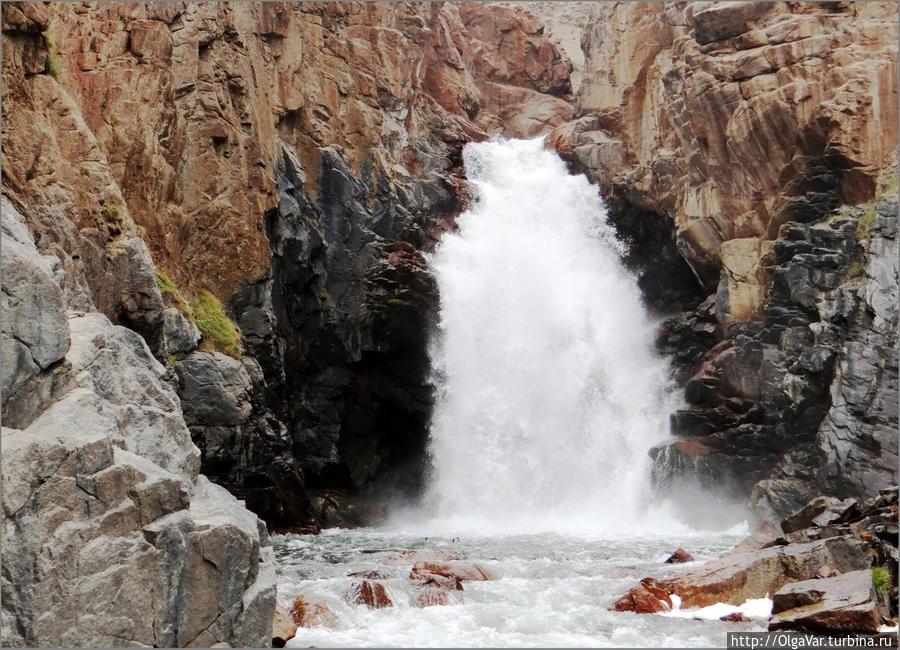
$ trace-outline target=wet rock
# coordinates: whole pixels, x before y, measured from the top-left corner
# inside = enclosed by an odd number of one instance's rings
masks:
[[[806,580],[785,585],[773,595],[773,615],[769,624],[769,630],[795,630],[819,634],[834,634],[851,633],[876,634],[881,624],[870,570],[859,570],[828,578]]]
[[[291,620],[295,627],[311,627],[329,623],[332,618],[332,613],[323,605],[319,603],[311,603],[301,596],[297,596],[294,600],[291,607],[290,614]]]
[[[621,612],[628,611],[636,613],[655,613],[672,609],[672,602],[668,592],[659,587],[657,582],[651,578],[645,578],[612,605],[611,610]]]
[[[298,626],[291,617],[290,613],[286,611],[278,604],[274,611],[272,629],[272,647],[284,647],[288,641],[296,635],[296,630]]]
[[[670,578],[657,580],[658,586],[666,592],[681,596],[683,607],[702,607],[721,602],[739,605],[749,599],[765,597],[789,582],[814,578],[824,567],[829,566],[840,572],[868,569],[871,564],[868,544],[850,535],[844,535],[802,544],[792,544],[751,551],[734,551],[695,570]]]
[[[694,561],[694,557],[682,548],[678,547],[665,561],[665,563],[669,564],[690,562]]]
[[[494,579],[489,570],[475,563],[462,560],[449,560],[445,561],[418,561],[413,567],[409,575],[409,580],[426,580],[431,576],[438,576],[460,580],[484,581]]]
[[[733,613],[722,616],[719,620],[727,622],[750,622],[751,619],[744,614],[740,612],[733,612]]]
[[[388,595],[385,586],[379,582],[372,582],[368,580],[354,583],[348,595],[348,600],[353,603],[366,605],[371,608],[380,608],[393,606],[393,602]]]
[[[415,606],[421,608],[433,606],[445,606],[451,604],[451,596],[449,591],[440,587],[431,586],[427,586],[416,596]]]

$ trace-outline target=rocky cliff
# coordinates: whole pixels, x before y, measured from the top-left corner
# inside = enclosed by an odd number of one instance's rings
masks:
[[[750,496],[757,525],[770,527],[820,493],[843,498],[867,496],[896,482],[897,368],[895,353],[897,321],[896,164],[898,111],[897,88],[897,6],[893,3],[610,3],[598,8],[596,19],[583,35],[585,67],[574,120],[556,129],[550,140],[562,154],[601,185],[622,235],[633,244],[628,259],[640,275],[648,305],[664,316],[681,312],[664,323],[658,343],[673,358],[676,378],[685,389],[686,407],[672,416],[674,441],[653,451],[657,481],[669,487],[683,481],[723,488],[741,502]]]
[[[572,119],[570,63],[532,15],[516,7],[487,10],[481,5],[376,3],[68,4],[19,3],[3,6],[3,482],[3,642],[13,645],[267,645],[274,599],[274,571],[266,526],[317,531],[321,525],[353,525],[382,516],[384,495],[413,495],[421,481],[431,393],[428,383],[427,332],[437,299],[422,259],[459,210],[461,145],[496,133],[531,137]]]
[[[366,491],[411,490],[420,481],[430,394],[427,384],[426,330],[436,298],[419,251],[428,250],[458,208],[457,177],[461,144],[496,133],[529,137],[571,119],[569,62],[543,33],[543,25],[521,9],[444,4],[303,3],[94,5],[82,4],[12,6],[4,18],[5,193],[20,200],[40,251],[58,257],[67,308],[98,311],[143,335],[157,359],[175,367],[186,416],[207,474],[244,500],[271,524],[316,526],[345,516],[328,514],[331,505]],[[206,292],[221,302],[242,333],[240,350],[228,352],[206,333],[198,354],[192,303]]]

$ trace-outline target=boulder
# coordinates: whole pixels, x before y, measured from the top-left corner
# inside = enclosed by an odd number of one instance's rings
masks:
[[[288,641],[296,635],[297,626],[292,619],[291,615],[279,605],[276,605],[273,616],[272,633],[272,647],[284,647]]]
[[[485,568],[475,563],[461,560],[447,560],[445,561],[418,561],[413,567],[409,575],[409,580],[426,580],[431,576],[439,576],[461,580],[483,581],[493,579],[491,573]]]
[[[628,611],[636,613],[656,613],[672,609],[672,602],[668,593],[663,589],[659,587],[657,582],[651,578],[645,578],[612,605],[611,610],[621,612]]]
[[[201,337],[199,329],[182,314],[180,310],[175,307],[167,307],[163,313],[163,335],[167,355],[179,355],[186,354],[196,349]]]
[[[828,578],[804,580],[785,585],[773,594],[773,615],[769,623],[769,630],[794,630],[817,634],[835,635],[851,633],[862,634],[876,634],[882,624],[870,570],[859,570]]]
[[[184,417],[188,425],[221,425],[228,426],[241,424],[249,418],[252,412],[250,400],[251,384],[250,377],[241,361],[220,353],[195,352],[177,364],[177,370],[179,381],[179,394],[184,405]]]
[[[681,563],[685,563],[694,561],[694,557],[682,548],[678,547],[664,562],[668,564]]]
[[[749,599],[762,598],[775,592],[786,583],[814,578],[823,571],[830,569],[840,573],[867,569],[871,566],[870,545],[850,534],[804,543],[796,543],[753,550],[735,550],[694,570],[667,578],[646,578],[618,601],[614,607],[622,611],[653,610],[658,607],[649,597],[664,601],[663,594],[678,594],[684,608],[709,606],[718,603],[742,604]]]
[[[382,583],[363,580],[364,581],[354,583],[348,593],[348,602],[365,605],[371,608],[381,608],[394,606],[388,594],[386,589]]]
[[[416,598],[415,606],[421,608],[433,606],[445,606],[451,604],[451,597],[449,591],[440,587],[428,586],[423,589]]]
[[[310,627],[320,625],[331,620],[332,614],[325,606],[319,603],[311,603],[301,596],[297,596],[293,601],[290,612],[290,617],[295,629],[298,627]]]

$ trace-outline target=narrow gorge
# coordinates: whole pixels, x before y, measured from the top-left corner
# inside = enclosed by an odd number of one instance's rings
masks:
[[[898,409],[898,7],[890,2],[163,3],[3,2],[2,315],[2,644],[13,646],[559,646],[724,645],[727,630],[896,634]],[[832,601],[858,599],[849,624]],[[809,593],[821,593],[813,615],[797,610]],[[677,547],[687,564],[662,563]]]

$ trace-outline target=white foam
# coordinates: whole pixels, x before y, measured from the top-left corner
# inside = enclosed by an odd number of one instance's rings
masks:
[[[677,524],[667,511],[648,509],[649,448],[668,436],[668,417],[679,399],[670,389],[668,366],[653,350],[655,324],[645,314],[636,280],[621,264],[622,246],[617,242],[598,191],[585,177],[569,174],[563,161],[539,140],[494,141],[466,145],[463,156],[468,179],[477,189],[478,201],[457,220],[458,232],[447,234],[428,262],[437,279],[441,303],[438,330],[431,357],[438,391],[429,447],[434,469],[427,498],[433,530],[465,533],[547,531],[578,533],[654,530]]]
[[[659,616],[708,620],[718,620],[725,616],[736,613],[740,613],[751,619],[767,619],[771,616],[772,606],[772,600],[768,597],[756,599],[749,599],[739,606],[725,603],[718,603],[701,608],[681,609],[681,599],[676,593],[671,596],[673,606],[671,610],[660,612]]]

